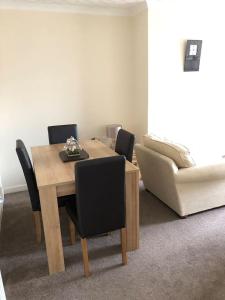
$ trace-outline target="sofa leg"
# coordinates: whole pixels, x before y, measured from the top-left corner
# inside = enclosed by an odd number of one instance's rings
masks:
[[[179,215],[179,218],[182,219],[187,219],[188,215],[182,216]]]

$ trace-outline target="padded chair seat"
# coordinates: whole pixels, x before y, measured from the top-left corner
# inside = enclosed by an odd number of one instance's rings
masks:
[[[71,194],[73,195],[68,195],[59,197],[57,198],[58,202],[58,206],[61,207],[67,206],[65,205],[68,203],[73,202],[76,196],[74,195],[76,194]]]
[[[69,215],[72,219],[76,219],[77,215],[77,209],[75,201],[76,203],[76,195],[72,195],[74,196],[73,199],[67,199],[67,201],[65,201],[66,210],[67,210]]]
[[[74,196],[73,199],[67,199],[67,201],[65,201],[65,207],[67,212],[71,219],[75,224],[77,231],[79,232],[78,224],[77,219],[77,212],[76,199],[76,195],[72,195]]]

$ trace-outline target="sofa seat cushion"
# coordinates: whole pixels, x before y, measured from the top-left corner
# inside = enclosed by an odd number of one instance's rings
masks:
[[[190,167],[195,166],[195,163],[192,157],[191,158],[190,151],[185,146],[175,143],[165,139],[162,139],[153,135],[144,135],[143,140],[144,146],[153,150],[172,159],[176,164],[178,168],[186,168]]]

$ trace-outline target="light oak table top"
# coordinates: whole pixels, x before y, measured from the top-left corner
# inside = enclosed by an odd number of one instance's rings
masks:
[[[58,186],[75,182],[74,173],[74,161],[70,162],[63,163],[59,156],[59,152],[63,150],[64,144],[56,144],[52,145],[31,147],[34,168],[38,187],[50,186],[51,185]],[[85,141],[81,141],[80,144],[85,151],[89,154],[89,159],[105,157],[117,155],[117,153],[99,141],[97,140],[87,140]],[[132,172],[138,170],[138,168],[126,160],[126,172]]]

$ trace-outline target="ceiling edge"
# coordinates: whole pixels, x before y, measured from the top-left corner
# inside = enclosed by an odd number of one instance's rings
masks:
[[[0,3],[0,10],[25,10],[40,11],[59,12],[63,12],[81,14],[95,15],[116,16],[134,16],[138,14],[147,9],[147,3],[143,2],[131,7],[127,8],[104,7],[90,6],[80,5],[76,5],[78,6],[66,4],[68,5],[54,4],[40,4],[29,2],[31,3],[21,0],[16,3],[12,1],[7,0],[7,1],[2,0]]]

